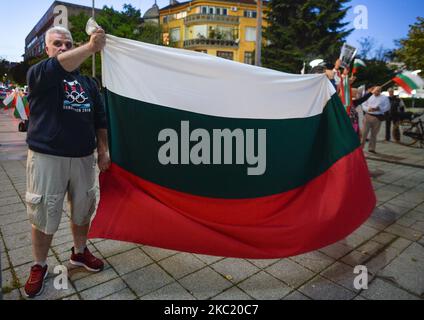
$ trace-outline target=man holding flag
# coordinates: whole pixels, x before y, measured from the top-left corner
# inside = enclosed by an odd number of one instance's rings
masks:
[[[103,269],[103,262],[91,254],[85,245],[91,217],[96,207],[95,166],[94,152],[97,141],[98,166],[101,171],[108,170],[110,163],[108,149],[105,110],[95,82],[90,78],[81,76],[78,71],[79,66],[91,55],[103,49],[105,45],[105,32],[98,28],[91,36],[89,43],[74,49],[71,33],[63,27],[54,27],[46,32],[46,51],[49,57],[34,66],[28,71],[27,80],[29,87],[30,118],[27,139],[29,148],[27,162],[27,189],[26,196],[27,210],[32,227],[32,241],[34,264],[24,288],[25,294],[31,298],[42,293],[44,280],[48,272],[46,261],[49,248],[54,234],[57,230],[61,220],[64,197],[67,192],[71,211],[71,227],[74,240],[70,263],[95,272]]]

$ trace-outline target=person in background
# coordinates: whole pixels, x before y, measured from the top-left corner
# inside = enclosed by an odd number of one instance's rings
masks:
[[[337,59],[334,65],[333,74],[334,72],[334,77],[336,88],[339,88],[341,83],[341,74],[340,70],[342,63],[343,62],[339,59]]]
[[[392,136],[396,142],[400,142],[400,134],[399,127],[400,117],[401,113],[405,112],[405,106],[403,101],[399,97],[394,95],[394,89],[390,88],[388,91],[389,95],[390,105],[390,110],[385,114],[386,118],[386,141],[390,141]],[[391,133],[391,126],[393,123],[393,129]]]
[[[368,100],[372,95],[372,90],[373,92],[374,87],[370,87],[364,95],[361,94],[357,88],[352,88],[352,104],[354,109],[355,109],[357,117],[359,139],[362,141],[363,131],[363,112],[361,106],[364,102]]]
[[[337,91],[337,86],[335,78],[334,65],[335,64],[330,63],[326,63],[325,66],[325,71],[324,71],[327,77]]]
[[[357,79],[353,76],[349,77],[349,68],[344,68],[343,72],[341,76],[341,81],[338,90],[339,95],[347,113],[351,121],[353,127],[358,136],[360,135],[359,124],[359,118],[357,110],[356,112],[356,107],[353,103],[353,99],[352,86],[353,82]]]
[[[380,130],[381,122],[385,120],[384,114],[390,109],[390,102],[388,97],[381,95],[381,87],[378,86],[373,89],[372,93],[373,95],[366,101],[362,105],[363,110],[367,113],[365,114],[364,127],[364,133],[362,139],[362,146],[364,149],[369,133],[371,133],[369,141],[368,150],[371,153],[376,153],[377,136]]]

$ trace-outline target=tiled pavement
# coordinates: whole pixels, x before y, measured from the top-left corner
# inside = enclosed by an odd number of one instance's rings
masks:
[[[56,291],[53,286],[55,266],[67,263],[72,242],[69,227],[69,220],[65,210],[60,228],[54,239],[49,255],[50,274],[45,291],[38,299],[175,299],[179,300],[194,299],[377,299],[424,299],[424,150],[400,146],[392,143],[379,143],[378,150],[381,154],[367,159],[379,205],[368,220],[352,234],[342,241],[317,251],[286,259],[264,260],[252,260],[227,258],[185,253],[108,240],[91,240],[89,247],[95,254],[104,258],[106,262],[106,270],[97,274],[86,273],[78,269],[70,270],[69,289]],[[25,187],[25,170],[24,147],[18,142],[23,136],[0,114],[0,243],[4,299],[23,299],[22,288],[31,264],[30,228],[25,211],[24,199]],[[369,273],[369,285],[367,290],[356,290],[353,285],[355,265],[366,265]],[[4,139],[15,142],[5,146],[1,144]]]

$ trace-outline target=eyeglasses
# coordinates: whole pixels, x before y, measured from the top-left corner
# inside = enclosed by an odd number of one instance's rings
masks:
[[[59,48],[63,46],[64,43],[67,49],[71,49],[73,45],[74,44],[70,41],[63,42],[59,40],[55,40],[53,43],[54,46]]]

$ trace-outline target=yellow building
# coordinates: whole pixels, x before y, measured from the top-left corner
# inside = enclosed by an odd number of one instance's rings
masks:
[[[160,23],[163,29],[163,37],[164,43],[175,47],[193,50],[224,58],[246,63],[250,64],[254,64],[254,54],[256,39],[257,11],[257,5],[255,0],[239,0],[235,1],[227,0],[195,0],[179,3],[172,0],[170,5],[160,9]],[[262,11],[263,11],[267,2],[263,2]],[[263,19],[263,27],[266,25]]]

